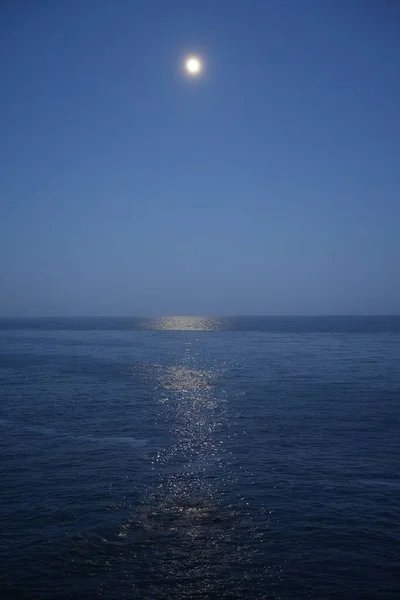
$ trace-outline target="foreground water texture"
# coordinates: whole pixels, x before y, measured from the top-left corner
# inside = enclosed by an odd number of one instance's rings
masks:
[[[0,598],[9,599],[268,599],[397,600],[400,596],[399,526],[400,502],[400,318],[177,318],[0,320],[0,425],[1,481],[0,514],[2,525]]]

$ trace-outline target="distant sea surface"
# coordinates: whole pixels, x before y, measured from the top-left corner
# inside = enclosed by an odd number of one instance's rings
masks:
[[[210,599],[251,600],[399,600],[400,587],[400,317],[230,318],[202,317],[169,317],[153,319],[0,319],[0,598],[6,600],[108,599],[173,600]]]

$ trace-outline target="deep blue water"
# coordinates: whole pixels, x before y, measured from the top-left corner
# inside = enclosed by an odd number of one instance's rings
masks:
[[[400,317],[242,318],[197,318],[143,319],[52,319],[0,320],[0,439],[1,599],[260,599],[397,600],[400,596]]]

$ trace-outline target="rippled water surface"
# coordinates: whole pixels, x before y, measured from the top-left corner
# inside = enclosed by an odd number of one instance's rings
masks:
[[[72,319],[0,320],[0,472],[1,564],[0,597],[6,599],[249,599],[368,599],[397,600],[400,596],[400,318],[236,318],[170,317],[155,319]]]

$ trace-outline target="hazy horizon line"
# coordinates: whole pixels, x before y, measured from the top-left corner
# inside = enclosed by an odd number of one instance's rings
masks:
[[[19,319],[21,320],[26,319],[151,319],[174,318],[218,318],[222,319],[227,318],[333,318],[346,318],[350,317],[353,318],[357,317],[362,318],[377,318],[400,317],[400,313],[319,313],[279,314],[268,313],[270,314],[228,314],[224,315],[216,314],[169,314],[143,315],[45,315],[22,315],[12,316],[8,315],[4,316],[0,315],[0,320]]]

